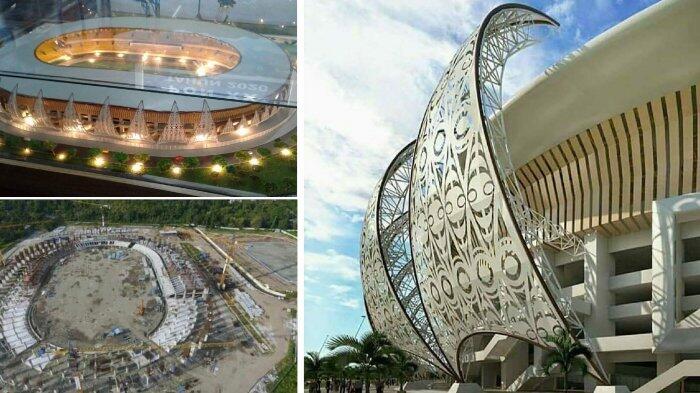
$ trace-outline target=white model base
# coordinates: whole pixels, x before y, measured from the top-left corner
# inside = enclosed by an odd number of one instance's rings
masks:
[[[484,391],[479,384],[473,383],[454,383],[449,389],[448,393],[481,393]]]
[[[615,386],[597,386],[594,391],[594,393],[630,393],[630,391],[628,387],[623,385],[619,385]]]

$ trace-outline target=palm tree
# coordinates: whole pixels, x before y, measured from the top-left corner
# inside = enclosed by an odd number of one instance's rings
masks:
[[[410,359],[406,353],[398,348],[394,348],[394,351],[391,355],[392,362],[390,366],[392,375],[397,379],[399,386],[399,392],[404,392],[403,387],[405,381],[413,376],[418,371],[418,365]]]
[[[346,365],[355,364],[364,381],[365,391],[369,393],[370,385],[370,375],[373,371],[377,371],[379,367],[391,364],[391,355],[395,350],[388,339],[384,334],[377,332],[369,332],[362,335],[359,339],[352,336],[346,335],[337,336],[329,340],[328,347],[331,351],[335,351],[334,355],[339,359],[343,359]]]
[[[340,358],[333,354],[324,357],[325,362],[323,363],[321,373],[326,379],[341,380],[345,380],[346,373],[344,359]]]
[[[588,361],[592,356],[590,349],[581,344],[578,340],[573,340],[566,332],[561,332],[555,335],[548,335],[544,340],[554,345],[555,349],[549,353],[545,359],[544,366],[544,371],[545,375],[549,375],[551,370],[555,367],[559,367],[564,376],[564,388],[566,393],[568,390],[568,376],[576,370],[580,371],[582,376],[588,375]]]
[[[312,393],[316,392],[320,392],[320,384],[321,376],[326,360],[325,358],[320,356],[319,352],[311,351],[313,352],[308,352],[304,358],[304,367],[305,379],[314,382],[310,390]]]

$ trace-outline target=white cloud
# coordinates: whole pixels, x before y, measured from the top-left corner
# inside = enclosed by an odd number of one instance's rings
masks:
[[[311,273],[322,273],[327,277],[356,281],[359,279],[360,273],[358,258],[338,253],[337,251],[330,249],[323,253],[311,252],[305,252],[304,259],[305,272],[311,275]]]
[[[358,309],[360,305],[360,301],[357,299],[353,298],[349,298],[339,302],[340,305],[346,307],[354,309]]]
[[[573,25],[575,15],[574,12],[575,0],[560,0],[555,2],[544,10],[547,14],[551,16],[563,25]]]
[[[332,284],[327,287],[331,290],[332,293],[339,295],[345,294],[353,290],[353,287],[345,285],[342,285]]]
[[[437,7],[430,1],[396,1],[342,2],[332,1],[307,3],[305,9],[307,16],[305,30],[315,32],[305,37],[305,212],[305,233],[308,239],[329,242],[342,237],[359,237],[359,233],[348,233],[348,228],[358,228],[347,224],[360,221],[374,187],[395,154],[416,136],[428,99],[441,75],[460,44],[473,30],[486,12],[501,1],[494,0],[470,1],[466,0],[446,2]],[[507,97],[520,86],[519,81],[532,79],[537,73],[540,57],[533,60],[515,58],[512,69],[506,76],[504,91]]]

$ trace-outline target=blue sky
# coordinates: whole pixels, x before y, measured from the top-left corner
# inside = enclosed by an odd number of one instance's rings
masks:
[[[365,314],[359,277],[359,240],[364,212],[372,189],[396,153],[415,137],[427,102],[443,70],[456,50],[491,8],[504,2],[493,0],[432,1],[358,0],[318,0],[305,3],[305,144],[305,275],[305,351],[318,351],[327,335],[354,334]],[[506,68],[504,94],[511,96],[560,59],[606,30],[656,2],[651,0],[519,0],[551,15],[561,23],[560,29],[546,36],[546,40],[514,57]],[[365,321],[362,330],[370,328]]]

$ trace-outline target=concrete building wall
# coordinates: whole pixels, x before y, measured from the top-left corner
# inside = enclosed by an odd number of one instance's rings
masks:
[[[578,311],[594,348],[614,383],[626,384],[635,389],[686,359],[697,359],[700,348],[700,194],[688,194],[654,202],[651,228],[616,236],[592,232],[584,234],[585,253],[575,256],[549,250],[549,256],[562,283],[563,292],[579,303]],[[502,389],[508,388],[530,365],[541,365],[546,357],[546,351],[536,348],[533,355],[528,353],[528,343],[518,342],[497,362],[483,363],[481,380],[484,386],[493,386],[496,376],[500,376]],[[592,391],[597,383],[591,378],[584,380],[585,390]],[[663,392],[677,392],[682,388],[679,382],[667,388]],[[548,383],[543,378],[540,388]],[[493,364],[500,364],[497,370]]]

